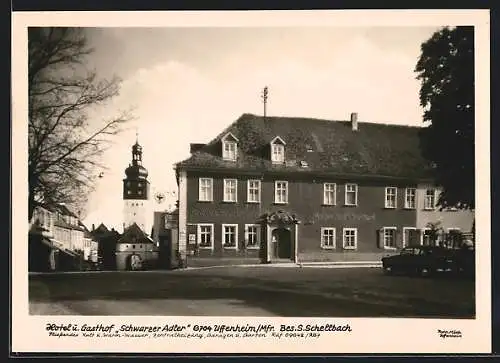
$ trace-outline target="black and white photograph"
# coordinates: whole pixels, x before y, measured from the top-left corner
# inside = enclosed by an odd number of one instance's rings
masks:
[[[76,14],[74,23],[28,17],[23,23],[25,33],[18,47],[26,57],[21,94],[27,96],[18,118],[13,120],[13,132],[27,149],[19,153],[13,169],[23,169],[13,185],[25,202],[17,204],[20,228],[12,242],[17,274],[25,286],[18,313],[43,325],[60,321],[92,325],[110,318],[118,328],[135,317],[129,328],[161,319],[228,319],[243,326],[248,319],[258,325],[279,318],[276,326],[302,337],[295,319],[334,326],[363,335],[377,323],[431,325],[422,341],[441,349],[468,349],[460,343],[488,327],[490,282],[489,193],[489,163],[480,147],[489,144],[489,79],[477,46],[489,46],[488,28],[481,30],[488,20],[488,12],[443,16],[388,14],[386,23],[367,10],[364,17],[339,10],[333,19],[309,13],[302,22],[297,11],[288,18],[272,12],[243,16],[197,14],[184,23],[172,16],[148,22],[138,14],[106,23],[107,14],[94,18]],[[348,337],[321,338],[327,346],[330,338],[348,342]]]

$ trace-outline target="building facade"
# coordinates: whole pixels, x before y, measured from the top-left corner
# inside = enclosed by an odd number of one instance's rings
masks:
[[[208,144],[191,144],[191,157],[175,165],[179,191],[179,250],[182,254],[207,258],[232,258],[255,259],[263,262],[286,261],[378,260],[381,256],[396,252],[406,245],[422,243],[426,224],[440,220],[470,232],[474,216],[474,212],[454,211],[437,211],[436,206],[437,199],[429,201],[427,190],[432,189],[437,197],[438,188],[433,185],[431,176],[432,168],[420,154],[418,127],[366,123],[358,123],[357,114],[351,114],[351,121],[340,121],[279,117],[262,117],[245,114],[227,128]]]
[[[134,223],[125,230],[118,240],[116,246],[116,266],[117,270],[142,270],[154,268],[157,268],[157,266],[159,255],[159,250],[154,241],[149,236],[148,237],[138,225]]]
[[[39,204],[35,207],[30,225],[30,265],[39,266],[34,269],[43,270],[46,266],[48,270],[72,270],[79,269],[82,261],[92,261],[91,255],[97,256],[97,243],[88,233],[88,231],[79,218],[64,204],[59,204],[50,206]]]
[[[150,204],[150,184],[148,180],[148,171],[142,164],[142,158],[143,154],[142,147],[137,141],[132,147],[132,161],[125,170],[126,177],[123,180],[123,199],[124,203],[123,226],[124,230],[136,223],[147,235],[151,235],[152,221],[152,212]]]

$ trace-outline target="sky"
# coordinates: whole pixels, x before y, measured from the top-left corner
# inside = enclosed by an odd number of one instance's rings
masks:
[[[152,203],[155,210],[165,210],[175,204],[177,188],[173,164],[189,157],[189,144],[208,142],[243,113],[263,114],[263,107],[260,96],[263,87],[269,86],[267,113],[271,116],[297,116],[347,121],[351,112],[357,112],[361,128],[363,121],[422,126],[422,112],[418,98],[419,85],[414,69],[420,53],[420,45],[436,31],[438,27],[323,27],[221,28],[210,27],[202,28],[86,28],[87,37],[94,50],[88,60],[88,67],[94,68],[100,77],[109,78],[115,75],[122,79],[121,94],[108,105],[94,111],[96,120],[118,114],[119,110],[133,108],[135,118],[114,141],[113,147],[105,153],[102,161],[107,167],[89,199],[84,223],[88,226],[102,222],[121,231],[123,216],[122,185],[124,171],[131,159],[131,147],[136,141],[136,132],[143,149],[143,165],[148,169],[152,192],[162,191],[168,198],[163,204]]]

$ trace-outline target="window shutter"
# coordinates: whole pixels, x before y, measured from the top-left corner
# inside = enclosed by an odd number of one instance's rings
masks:
[[[378,248],[383,249],[384,247],[384,234],[383,236],[384,231],[383,228],[382,228],[377,231],[377,242]]]
[[[248,227],[249,226],[245,225],[244,232],[243,245],[243,249],[247,249],[245,248],[247,247],[249,238],[248,233]]]
[[[400,229],[396,229],[395,232],[395,242],[396,248],[400,249],[401,248],[403,247],[403,234],[401,230]]]

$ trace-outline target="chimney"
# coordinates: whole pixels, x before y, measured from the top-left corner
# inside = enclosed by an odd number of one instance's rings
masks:
[[[92,231],[96,230],[95,229],[95,224],[92,224]]]
[[[190,146],[190,152],[191,154],[200,150],[205,146],[206,146],[206,144],[200,143],[191,143]]]
[[[358,130],[358,114],[356,113],[351,113],[351,122],[353,132]]]

